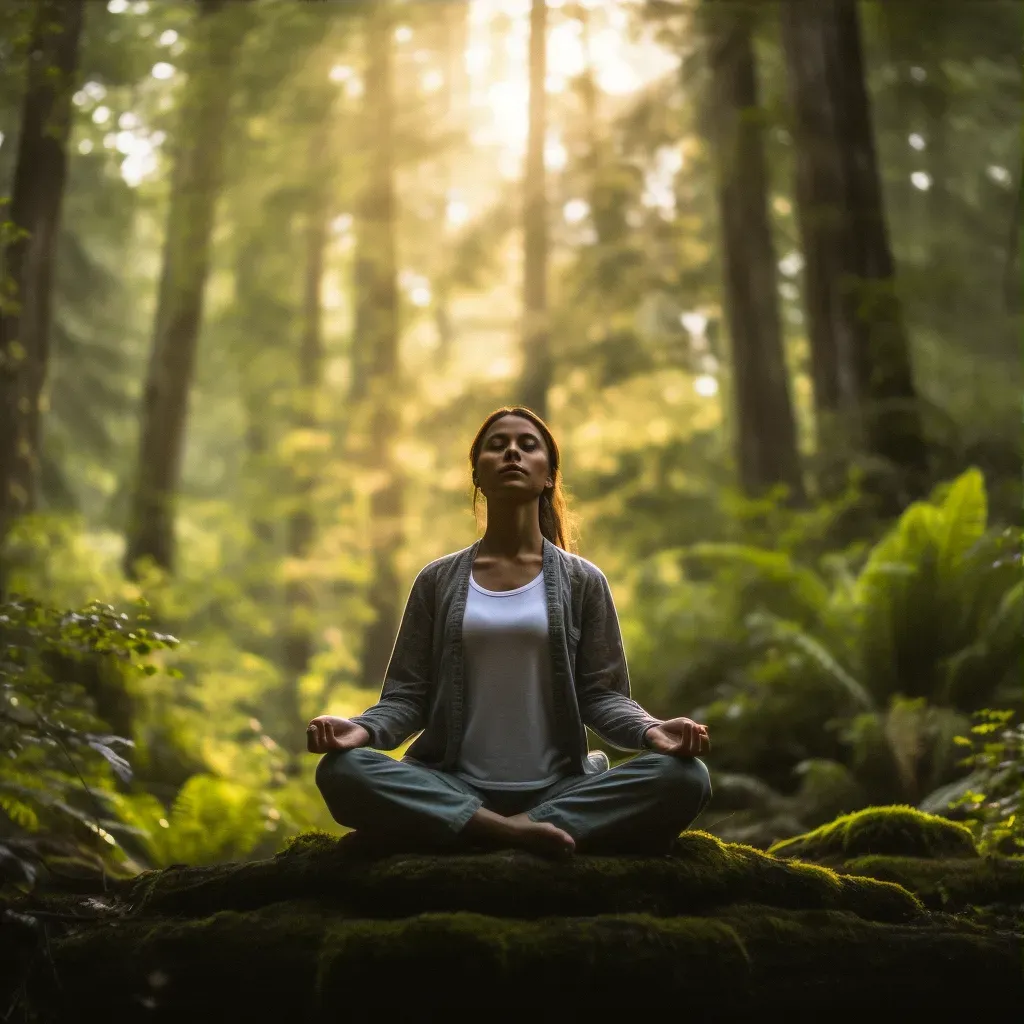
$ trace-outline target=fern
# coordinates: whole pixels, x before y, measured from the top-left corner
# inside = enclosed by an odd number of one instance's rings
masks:
[[[839,662],[823,644],[796,624],[788,622],[768,613],[756,613],[748,617],[747,623],[751,628],[765,630],[771,642],[797,650],[823,670],[825,677],[838,684],[852,699],[857,706],[871,710],[875,705],[871,695]]]
[[[16,797],[0,788],[0,809],[13,823],[30,832],[37,832],[40,827],[40,819],[35,809],[28,803]]]
[[[972,551],[985,535],[988,515],[987,500],[983,476],[979,470],[972,468],[955,480],[941,504],[941,521],[936,524],[936,544],[938,552],[938,572],[941,585],[955,584]]]

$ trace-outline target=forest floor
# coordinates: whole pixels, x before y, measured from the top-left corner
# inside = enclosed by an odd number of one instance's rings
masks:
[[[106,893],[43,893],[7,904],[0,936],[0,999],[10,1021],[310,1021],[409,1010],[437,1020],[518,1016],[576,1018],[580,1014],[672,1012],[679,1020],[740,1020],[751,1014],[794,1018],[868,1012],[885,1020],[910,1011],[939,1021],[1024,1005],[1024,857],[979,856],[965,827],[906,808],[875,808],[849,815],[765,852],[695,831],[682,835],[671,853],[660,857],[582,856],[558,864],[512,850],[451,855],[374,854],[347,838],[307,832],[271,860],[200,867],[177,866],[109,884]]]

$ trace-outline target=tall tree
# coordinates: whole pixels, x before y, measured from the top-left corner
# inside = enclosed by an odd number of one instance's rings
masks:
[[[763,135],[763,115],[759,107],[757,80],[748,11],[743,7],[709,0],[704,8],[708,37],[711,77],[710,120],[715,152],[715,167],[725,279],[725,305],[731,340],[736,450],[740,484],[746,493],[755,497],[777,484],[785,485],[792,501],[801,501],[804,493],[787,369],[784,357],[779,317],[776,256],[767,211],[767,181]]]
[[[355,268],[355,317],[353,347],[353,399],[362,400],[362,421],[367,424],[366,465],[380,476],[369,501],[372,578],[368,601],[373,616],[363,633],[362,682],[366,687],[378,687],[385,673],[397,629],[400,597],[396,557],[402,542],[403,486],[393,455],[394,438],[400,422],[399,323],[396,257],[396,219],[394,135],[395,109],[390,8],[385,2],[373,6],[367,16],[367,52],[361,146],[366,162],[366,178],[357,208]]]
[[[304,245],[297,389],[293,420],[296,428],[309,434],[321,428],[324,349],[322,314],[322,291],[331,207],[329,139],[331,103],[312,101],[308,110],[323,113],[320,124],[311,125],[308,164],[309,180],[303,228]],[[298,571],[286,581],[283,666],[289,680],[290,707],[286,708],[285,724],[294,727],[287,734],[303,740],[299,679],[308,672],[315,647],[313,620],[316,608],[314,587],[307,574]],[[315,540],[317,524],[314,496],[319,474],[318,445],[300,445],[291,468],[293,506],[287,521],[285,554],[298,565],[311,557]]]
[[[530,20],[529,81],[529,120],[524,182],[524,221],[523,366],[520,390],[522,402],[543,417],[547,414],[547,396],[551,375],[550,332],[547,289],[548,253],[547,193],[545,167],[545,139],[547,124],[546,69],[547,23],[546,0],[532,0]]]
[[[1012,312],[1019,312],[1024,304],[1022,300],[1022,289],[1023,285],[1021,271],[1021,234],[1024,227],[1024,167],[1018,169],[1018,178],[1012,216],[1010,220],[1008,236],[1006,247],[1007,251],[1004,280],[1004,291],[1006,306]]]
[[[458,125],[464,121],[468,104],[469,82],[465,66],[465,54],[468,43],[470,8],[463,0],[441,4],[442,51],[444,56],[443,128],[454,136],[458,130]],[[452,319],[451,308],[453,286],[452,257],[449,253],[443,270],[437,276],[434,283],[433,316],[438,339],[437,362],[439,367],[445,368],[450,360],[455,340],[455,326]],[[442,222],[446,219],[454,180],[457,156],[454,147],[450,147],[442,158],[445,189],[441,197],[439,217]]]
[[[139,559],[147,556],[164,569],[174,569],[174,509],[184,452],[188,403],[200,330],[216,203],[220,190],[231,93],[230,74],[248,19],[247,5],[230,4],[222,0],[200,0],[186,83],[183,89],[152,348],[142,402],[140,442],[126,538],[125,571],[131,576]]]
[[[84,12],[84,0],[39,0],[34,9],[28,49],[27,73],[8,223],[2,226],[0,269],[0,543],[15,517],[33,507],[39,463],[40,407],[49,361],[52,282],[59,222],[67,175],[67,145],[71,122],[70,98],[74,90]]]
[[[821,443],[831,445],[828,423],[837,411],[850,426],[855,446],[896,466],[902,474],[901,501],[912,495],[924,483],[926,453],[901,306],[895,287],[895,269],[885,216],[864,69],[860,28],[855,0],[824,0],[811,6],[781,4],[782,34],[795,129],[798,213],[804,251],[805,287],[816,405],[823,428]]]

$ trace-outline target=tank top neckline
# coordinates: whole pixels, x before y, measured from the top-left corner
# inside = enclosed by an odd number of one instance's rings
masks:
[[[502,591],[493,591],[484,588],[474,579],[471,568],[470,577],[470,584],[474,590],[486,596],[493,597],[508,597],[520,594],[532,588],[540,583],[543,579],[543,570],[532,580],[520,587],[512,590]]]

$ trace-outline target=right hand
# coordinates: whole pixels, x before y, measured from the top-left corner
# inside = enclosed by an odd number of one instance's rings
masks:
[[[365,728],[347,719],[334,716],[324,715],[312,719],[307,728],[307,751],[314,753],[326,753],[333,750],[348,750],[367,745],[370,739],[370,734]]]

